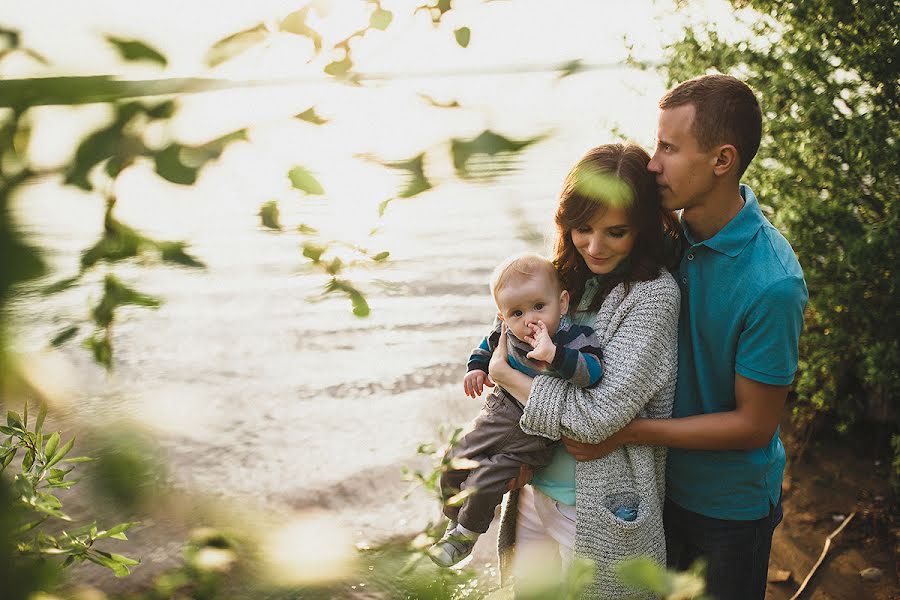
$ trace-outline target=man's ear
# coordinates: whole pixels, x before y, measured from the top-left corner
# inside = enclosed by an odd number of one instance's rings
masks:
[[[726,144],[719,147],[715,158],[714,171],[717,176],[723,176],[730,172],[736,173],[738,168],[739,158],[738,153],[734,145]]]
[[[560,302],[561,312],[564,316],[564,314],[568,313],[569,301],[569,294],[567,290],[563,290],[560,295]]]

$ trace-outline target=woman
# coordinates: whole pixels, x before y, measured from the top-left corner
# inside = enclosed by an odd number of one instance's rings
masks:
[[[590,150],[567,176],[557,210],[554,262],[572,299],[574,321],[594,327],[603,344],[604,377],[594,389],[579,389],[558,378],[543,376],[532,378],[510,367],[502,347],[493,353],[489,376],[518,399],[528,398],[520,425],[525,432],[554,439],[567,438],[566,444],[602,442],[637,416],[664,418],[671,415],[677,368],[677,327],[680,299],[678,286],[666,268],[673,264],[678,226],[672,214],[661,208],[654,178],[645,168],[651,157],[636,145],[609,144]],[[502,579],[519,570],[530,551],[548,543],[557,549],[564,571],[574,555],[594,560],[598,569],[585,597],[616,598],[634,594],[618,582],[611,568],[616,562],[637,555],[649,555],[665,565],[665,545],[662,522],[665,476],[665,447],[623,446],[601,459],[578,462],[561,447],[551,465],[535,473],[532,484],[509,496],[504,509],[499,539]],[[512,544],[516,544],[517,556],[510,562]]]

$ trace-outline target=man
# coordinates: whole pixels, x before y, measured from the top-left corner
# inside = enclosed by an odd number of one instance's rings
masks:
[[[678,211],[687,246],[675,275],[681,288],[682,300],[679,327],[679,365],[673,419],[638,419],[598,446],[567,441],[567,448],[579,459],[597,458],[620,444],[668,445],[667,496],[664,514],[669,567],[685,570],[697,557],[707,561],[707,593],[721,600],[764,599],[772,533],[782,517],[780,497],[785,457],[777,429],[798,362],[798,343],[807,296],[801,268],[788,242],[767,222],[751,189],[738,181],[759,148],[762,113],[750,87],[730,76],[708,75],[684,82],[667,93],[660,102],[657,149],[647,169],[656,174],[663,206]]]

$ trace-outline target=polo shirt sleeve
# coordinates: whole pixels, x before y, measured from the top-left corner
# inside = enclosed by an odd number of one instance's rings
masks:
[[[737,345],[735,372],[749,379],[771,385],[788,385],[792,383],[798,364],[798,350],[799,338],[803,323],[803,315],[808,295],[806,287],[802,277],[785,277],[771,284],[758,297],[749,311]]]

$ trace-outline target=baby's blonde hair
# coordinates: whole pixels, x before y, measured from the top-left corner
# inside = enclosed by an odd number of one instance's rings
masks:
[[[557,270],[550,259],[532,252],[525,252],[510,256],[500,263],[494,270],[490,280],[490,290],[496,303],[498,292],[513,279],[517,276],[528,278],[532,278],[542,274],[546,275],[551,283],[557,286],[558,291],[563,288]]]

